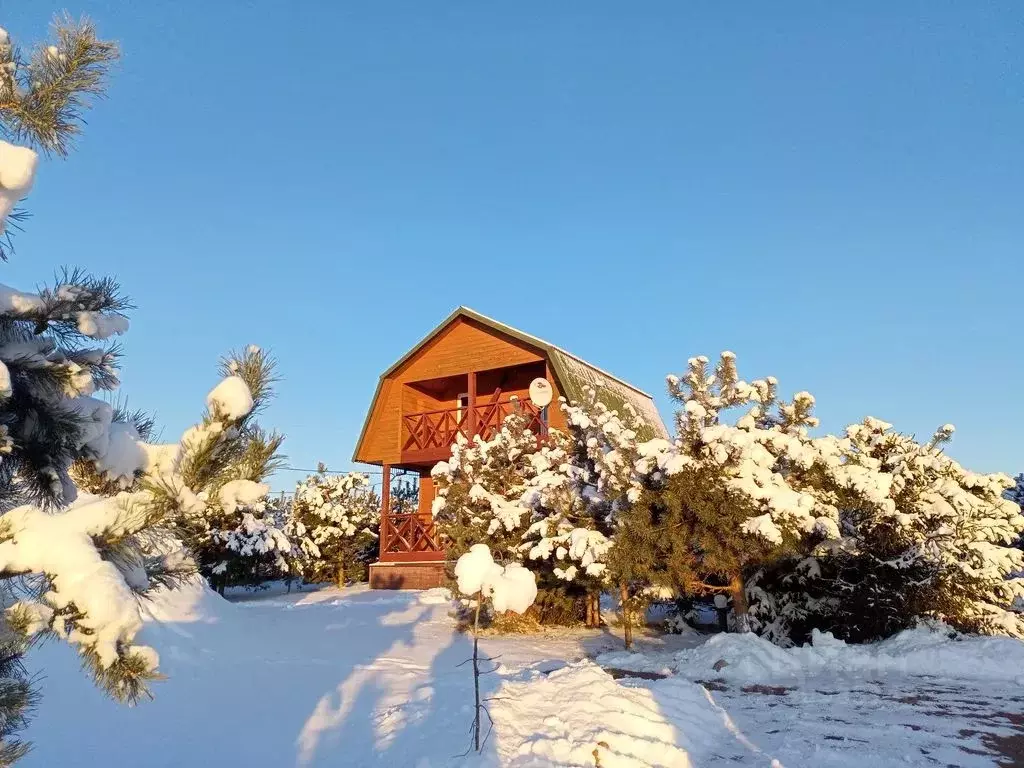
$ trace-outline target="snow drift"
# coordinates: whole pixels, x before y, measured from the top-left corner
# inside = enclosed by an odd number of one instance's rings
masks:
[[[882,675],[886,674],[927,675],[946,678],[1015,680],[1024,684],[1024,642],[1009,638],[958,635],[947,627],[938,625],[907,630],[881,642],[862,645],[850,645],[826,633],[814,632],[813,645],[784,649],[752,633],[714,635],[702,646],[677,652],[674,658],[676,673],[695,679],[723,678],[728,680],[758,682],[829,673],[835,674]]]

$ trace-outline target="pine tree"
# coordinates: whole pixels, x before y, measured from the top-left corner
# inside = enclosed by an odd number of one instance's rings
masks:
[[[872,418],[846,428],[845,436],[809,437],[814,399],[804,391],[788,403],[778,403],[773,378],[747,383],[738,378],[732,353],[725,353],[713,374],[704,358],[692,358],[685,378],[669,377],[670,392],[684,404],[677,417],[678,441],[647,452],[639,467],[666,484],[643,501],[650,514],[637,525],[640,540],[687,554],[686,541],[706,540],[691,548],[694,567],[681,568],[682,575],[729,576],[735,609],[741,614],[748,595],[754,595],[754,628],[783,644],[802,640],[813,627],[828,629],[850,640],[875,639],[912,624],[918,617],[942,618],[960,629],[1020,635],[1023,622],[1009,608],[1024,588],[1020,579],[1007,578],[1021,569],[1021,552],[1007,546],[1024,528],[1024,517],[1002,495],[1013,483],[1006,475],[980,475],[967,471],[941,451],[954,429],[946,424],[926,443],[891,431],[891,425]],[[712,487],[724,494],[712,516],[697,514]],[[665,522],[688,506],[698,524],[693,528]],[[724,409],[749,407],[733,426],[722,419]],[[675,554],[663,556],[668,570],[686,561]],[[679,546],[670,544],[673,534],[686,532]],[[694,472],[700,479],[696,485],[685,480]],[[717,566],[734,561],[724,572]]]
[[[419,485],[417,480],[399,475],[392,481],[390,502],[392,514],[400,514],[416,512],[419,506]]]
[[[530,480],[543,471],[542,458],[559,449],[541,443],[527,427],[524,416],[513,413],[506,418],[498,432],[487,441],[476,435],[470,442],[461,437],[452,448],[451,458],[434,466],[432,476],[438,491],[432,509],[439,532],[445,543],[446,556],[452,564],[474,544],[486,543],[497,561],[503,564],[522,561],[522,537],[530,521],[531,509],[521,500]],[[559,440],[558,431],[550,430],[549,440]]]
[[[662,585],[687,592],[729,592],[741,631],[747,626],[746,578],[760,564],[778,557],[802,540],[837,536],[838,513],[832,496],[812,481],[823,469],[820,448],[807,434],[818,422],[812,414],[814,399],[808,392],[798,393],[790,403],[777,400],[777,382],[772,377],[747,383],[739,378],[733,353],[725,352],[712,373],[704,356],[690,359],[685,377],[668,376],[669,392],[682,406],[677,413],[677,441],[652,441],[645,446],[637,468],[648,478],[648,487],[615,540],[623,548],[627,567],[643,568],[642,576]],[[724,419],[725,412],[738,408],[748,408],[732,425]]]
[[[153,472],[147,474],[142,486],[150,496],[146,508],[167,521],[195,558],[200,572],[221,593],[228,585],[252,585],[289,573],[294,546],[277,522],[274,507],[268,497],[270,487],[263,481],[281,465],[279,450],[284,437],[262,430],[255,418],[273,395],[274,361],[259,347],[250,346],[241,353],[229,355],[220,362],[221,382],[207,395],[207,408],[201,422],[185,432],[179,444],[169,447]]]
[[[297,483],[287,529],[300,554],[302,575],[307,581],[316,582],[332,581],[342,588],[349,579],[365,581],[369,564],[376,557],[381,509],[379,497],[373,490],[366,474],[353,472],[338,476],[327,475],[325,465],[320,464],[318,472]],[[403,503],[409,503],[406,493]]]
[[[589,390],[581,403],[560,402],[570,428],[567,434],[551,428],[543,441],[526,428],[525,420],[514,414],[504,421],[501,431],[489,440],[476,439],[455,445],[451,461],[438,464],[433,473],[438,488],[435,515],[452,557],[459,555],[475,544],[486,544],[503,563],[521,562],[537,576],[540,592],[531,613],[543,623],[573,623],[583,617],[589,627],[600,625],[599,595],[608,584],[607,556],[619,511],[637,498],[642,487],[632,466],[638,457],[638,416],[627,408],[623,416],[603,405],[596,390]]]
[[[147,424],[91,396],[118,387],[118,348],[106,340],[127,330],[130,304],[112,278],[95,278],[78,269],[60,272],[53,285],[31,294],[0,285],[0,585],[4,609],[0,629],[0,765],[10,765],[28,749],[17,737],[37,698],[20,664],[21,655],[29,641],[48,636],[73,644],[98,685],[116,699],[132,703],[146,693],[146,684],[157,676],[158,656],[153,649],[134,643],[142,622],[138,599],[156,585],[172,583],[189,571],[176,552],[153,553],[152,544],[163,536],[161,517],[140,508],[131,496],[81,494],[72,477],[75,465],[111,484],[104,492],[131,482],[144,468],[147,454],[138,444]],[[24,55],[0,28],[0,256],[5,261],[11,253],[11,233],[26,217],[14,207],[31,189],[41,150],[45,155],[67,155],[90,97],[103,94],[107,71],[119,54],[115,44],[98,39],[91,24],[62,18],[55,21],[55,41]]]
[[[566,596],[583,598],[586,626],[600,626],[600,595],[611,582],[620,587],[634,583],[630,578],[612,582],[618,571],[609,571],[609,555],[620,518],[638,497],[642,487],[631,467],[639,459],[638,438],[641,428],[637,415],[627,403],[622,414],[605,406],[597,389],[588,388],[581,402],[568,403],[563,399],[560,405],[566,416],[568,435],[559,441],[560,450],[546,470],[530,480],[524,499],[532,509],[532,522],[523,538],[530,568],[536,572],[543,591],[537,603],[543,603],[547,593],[557,590]],[[624,615],[629,628],[628,605]]]
[[[1021,510],[1021,514],[1024,514],[1024,473],[1019,473],[1013,479],[1013,486],[1007,489],[1003,495],[1006,499],[1016,504]],[[1024,536],[1017,538],[1015,546],[1020,549],[1024,549]]]
[[[570,442],[564,433],[550,428],[544,441],[527,428],[527,420],[515,412],[504,420],[501,430],[488,440],[461,441],[453,447],[451,460],[437,464],[432,473],[438,490],[433,510],[451,562],[475,544],[485,543],[498,561],[505,564],[521,562],[534,572],[541,586],[530,616],[541,623],[574,623],[587,612],[596,625],[596,611],[586,597],[600,581],[604,566],[599,561],[607,547],[606,538],[595,529],[587,529],[588,513],[583,507],[579,477],[567,462]]]

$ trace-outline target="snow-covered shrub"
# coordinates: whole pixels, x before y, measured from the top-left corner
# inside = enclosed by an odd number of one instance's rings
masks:
[[[540,590],[532,613],[543,623],[573,623],[585,617],[589,625],[596,626],[599,614],[597,597],[607,580],[605,559],[611,546],[615,510],[631,493],[627,484],[634,476],[628,471],[636,451],[635,413],[622,418],[599,402],[597,391],[590,390],[583,404],[560,403],[569,424],[568,435],[552,428],[543,442],[527,429],[525,419],[513,413],[491,440],[461,441],[453,447],[451,460],[437,465],[432,473],[439,492],[433,508],[451,556],[458,556],[474,543],[486,543],[501,562],[521,562],[536,574]]]
[[[941,450],[954,431],[952,425],[943,425],[927,443],[893,431],[888,423],[871,418],[847,428],[847,437],[840,441],[842,466],[832,479],[845,475],[855,481],[839,489],[842,536],[814,547],[807,555],[759,573],[751,586],[762,630],[777,642],[805,641],[814,629],[828,630],[849,641],[874,640],[913,626],[920,617],[938,618],[964,631],[1023,636],[1024,620],[1010,608],[1024,593],[1021,579],[1015,578],[1024,563],[1024,553],[1012,546],[1024,529],[1024,518],[1016,504],[1003,496],[1014,482],[1002,474],[980,475],[968,471]]]
[[[298,550],[302,576],[307,580],[315,582],[333,581],[343,587],[347,579],[365,580],[368,565],[376,555],[381,510],[379,498],[372,488],[366,475],[354,472],[338,476],[328,475],[322,464],[318,473],[309,476],[297,484],[291,508],[287,529]]]
[[[536,576],[517,562],[503,566],[495,562],[486,544],[475,544],[457,560],[454,572],[458,589],[466,597],[477,597],[490,604],[494,611],[500,613],[507,611],[523,614],[529,609],[537,595]]]

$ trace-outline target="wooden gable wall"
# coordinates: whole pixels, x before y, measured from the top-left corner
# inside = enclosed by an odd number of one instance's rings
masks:
[[[534,362],[543,362],[546,358],[541,351],[466,317],[457,317],[427,342],[397,369],[383,379],[361,442],[354,458],[358,462],[400,464],[401,417],[404,397],[406,412],[451,407],[449,403],[433,404],[425,393],[411,391],[407,383]],[[549,370],[549,380],[553,385],[555,398],[549,410],[549,425],[559,428],[564,427],[564,417],[557,405],[561,388]],[[491,394],[480,391],[481,396]]]

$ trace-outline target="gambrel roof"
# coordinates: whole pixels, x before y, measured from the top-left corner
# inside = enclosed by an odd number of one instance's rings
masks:
[[[631,404],[650,434],[641,437],[669,437],[668,433],[650,394],[549,342],[493,319],[461,305],[381,375],[372,402],[376,402],[384,381],[398,370],[441,332],[459,318],[464,318],[518,341],[546,357],[554,376],[560,385],[562,395],[571,402],[583,400],[587,387],[595,387],[599,400],[612,409],[621,411],[625,403]],[[372,405],[358,440],[356,452],[362,443],[371,419]]]

